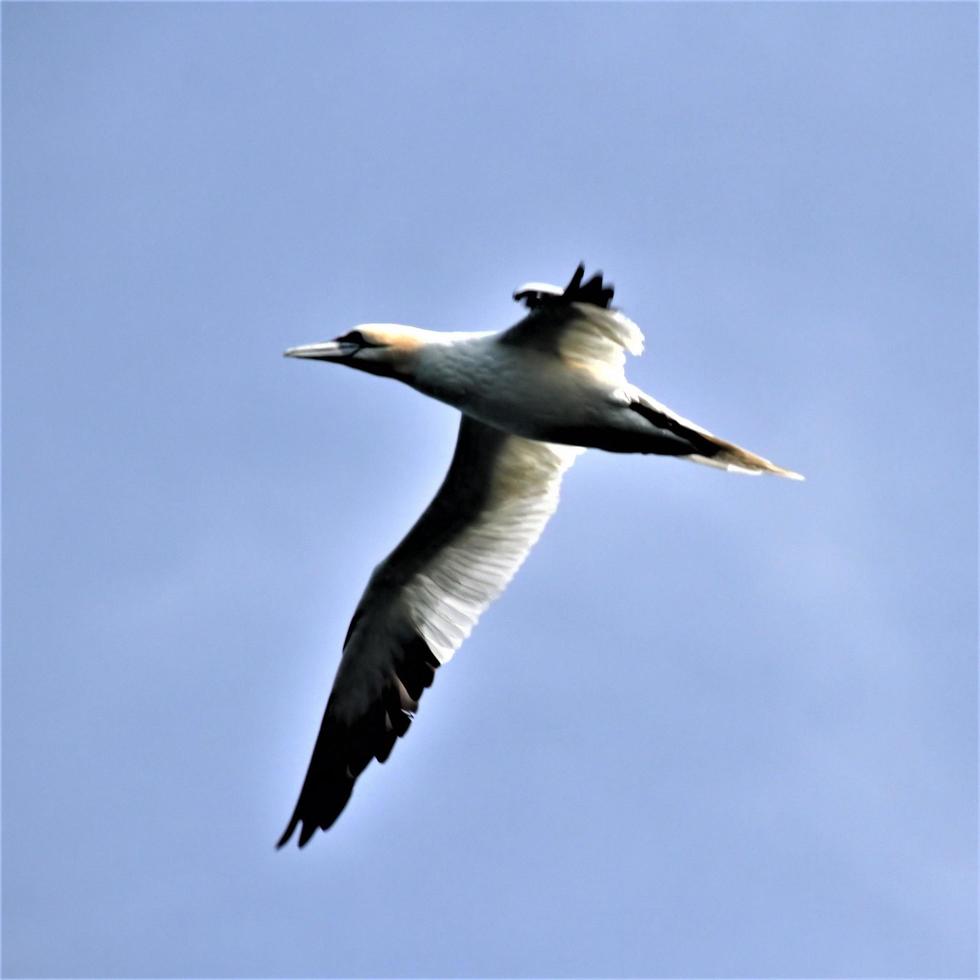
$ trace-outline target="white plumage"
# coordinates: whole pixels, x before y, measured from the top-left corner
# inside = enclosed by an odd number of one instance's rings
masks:
[[[504,333],[441,333],[393,324],[365,324],[335,340],[287,350],[287,356],[336,361],[367,372],[398,379],[462,412],[456,450],[442,487],[406,537],[375,570],[355,612],[298,803],[278,846],[282,846],[300,824],[300,847],[318,828],[327,829],[343,810],[358,775],[373,757],[383,762],[412,720],[422,692],[470,633],[483,611],[508,585],[557,507],[562,476],[585,447],[675,456],[735,471],[803,478],[718,437],[668,409],[625,380],[625,355],[642,353],[643,336],[637,325],[609,305],[614,291],[597,275],[584,284],[581,265],[566,288],[531,282],[514,293],[531,310],[525,318]]]

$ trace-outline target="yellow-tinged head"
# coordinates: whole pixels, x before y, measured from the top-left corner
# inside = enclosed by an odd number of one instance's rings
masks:
[[[404,378],[413,374],[417,360],[418,352],[426,343],[426,331],[414,327],[396,324],[362,324],[333,340],[287,349],[284,356],[337,362],[376,375]]]

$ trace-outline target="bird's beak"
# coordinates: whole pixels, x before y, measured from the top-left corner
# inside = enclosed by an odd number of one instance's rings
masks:
[[[360,348],[357,343],[336,340],[289,348],[284,352],[284,356],[309,359],[334,360],[352,356]]]

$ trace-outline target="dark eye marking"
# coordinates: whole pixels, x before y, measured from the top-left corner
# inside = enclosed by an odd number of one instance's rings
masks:
[[[365,348],[370,348],[382,346],[366,339],[361,331],[357,330],[353,330],[342,336],[337,338],[339,342],[343,342],[356,344],[360,347]]]

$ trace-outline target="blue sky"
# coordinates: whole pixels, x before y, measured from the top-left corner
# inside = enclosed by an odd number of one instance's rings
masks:
[[[976,971],[977,8],[968,4],[9,5],[3,6],[4,622],[3,691],[3,971],[8,976],[963,976]],[[809,477],[806,483],[741,478],[669,460],[587,453],[566,477],[561,508],[518,577],[427,694],[410,736],[363,777],[342,820],[303,851],[273,851],[299,789],[349,616],[371,569],[413,521],[440,481],[453,446],[455,415],[396,384],[279,356],[285,347],[332,337],[359,322],[392,320],[445,329],[501,329],[518,317],[509,292],[526,279],[565,281],[580,258],[605,270],[648,343],[630,378],[684,415]]]

